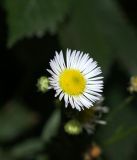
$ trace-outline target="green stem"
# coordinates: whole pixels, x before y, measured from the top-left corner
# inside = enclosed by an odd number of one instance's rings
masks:
[[[119,105],[116,109],[111,112],[107,118],[107,122],[111,121],[116,114],[124,108],[128,106],[129,103],[133,100],[133,96],[131,96],[127,97],[124,101],[125,102],[121,102],[123,103]]]

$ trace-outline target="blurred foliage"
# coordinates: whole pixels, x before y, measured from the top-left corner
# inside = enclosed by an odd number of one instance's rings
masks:
[[[124,101],[124,96],[123,98],[122,93],[121,88],[115,88],[115,85],[109,93],[109,101],[111,105],[110,112],[108,116],[106,117],[107,125],[104,127],[99,127],[95,136],[102,146],[104,150],[104,154],[106,154],[109,159],[114,160],[119,160],[123,159],[128,160],[133,156],[134,149],[137,141],[136,133],[137,135],[137,117],[136,110],[135,106],[131,105],[134,98],[133,96],[127,97]]]
[[[8,14],[7,19],[7,21],[9,25],[9,36],[8,45],[11,46],[18,40],[23,39],[21,38],[33,36],[35,35],[39,37],[42,37],[46,31],[50,31],[51,33],[55,33],[59,24],[63,19],[69,8],[71,0],[46,0],[22,0],[20,1],[16,0],[10,1],[12,0],[5,0],[5,10],[6,8]]]
[[[35,155],[43,149],[44,145],[44,143],[40,140],[42,139],[28,139],[30,140],[25,140],[27,141],[20,143],[22,144],[19,144],[12,149],[11,151],[11,155],[16,158],[20,158],[29,156],[30,155]]]
[[[60,110],[58,109],[54,111],[49,119],[46,123],[43,129],[42,134],[43,135],[38,138],[31,138],[19,143],[7,151],[6,152],[1,150],[0,151],[0,155],[1,159],[7,160],[12,158],[13,159],[20,159],[30,157],[34,157],[41,160],[45,159],[46,160],[47,158],[46,154],[44,155],[41,154],[45,149],[47,142],[51,141],[52,138],[56,135],[60,125],[61,117]],[[7,141],[12,140],[18,136],[28,128],[33,124],[34,126],[33,120],[35,123],[36,119],[34,120],[34,115],[30,113],[23,107],[21,103],[14,101],[8,103],[1,112],[0,119],[0,129],[1,127],[0,134],[0,141],[3,142]],[[8,152],[8,157],[7,155]]]
[[[79,2],[73,10],[70,20],[63,28],[60,32],[60,39],[61,43],[64,47],[75,48],[91,53],[91,56],[98,60],[99,64],[102,66],[104,73],[108,73],[110,66],[115,59],[118,59],[131,73],[132,74],[137,72],[137,38],[133,29],[128,23],[126,16],[122,13],[117,5],[114,0],[86,0],[84,1],[77,1]]]
[[[4,150],[0,149],[0,159],[5,160],[12,160],[14,159],[10,159],[12,158],[4,152],[2,151]]]
[[[125,67],[132,73],[130,74],[136,73],[137,63],[136,64],[137,56],[137,38],[134,30],[132,26],[130,26],[126,17],[120,10],[117,4],[114,0],[105,0],[103,1],[99,0],[95,0],[77,1],[72,3],[71,0],[64,1],[62,0],[46,0],[48,1],[40,0],[24,0],[20,1],[16,0],[12,1],[8,0],[5,0],[5,7],[7,11],[7,21],[9,25],[9,31],[8,46],[12,46],[15,42],[25,37],[35,36],[41,37],[48,31],[55,34],[58,30],[59,23],[63,21],[70,8],[73,8],[70,19],[62,28],[59,33],[59,39],[61,43],[64,48],[75,48],[89,52],[94,57],[98,60],[105,73],[109,71],[111,65],[114,59],[117,59],[122,62]]]
[[[26,106],[24,107],[25,106],[21,103],[15,100],[13,100],[9,102],[0,110],[0,141],[8,141],[13,139],[20,135],[24,131],[28,129],[36,123],[37,123],[37,115],[27,110]]]
[[[44,128],[41,136],[43,141],[48,142],[50,141],[52,137],[53,137],[57,134],[61,121],[61,114],[59,109],[56,109],[53,113],[50,118],[46,123],[45,127]]]

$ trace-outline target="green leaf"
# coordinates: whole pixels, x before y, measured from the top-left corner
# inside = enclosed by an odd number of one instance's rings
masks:
[[[57,134],[61,121],[61,111],[58,109],[56,109],[52,114],[48,121],[47,123],[46,121],[46,123],[43,130],[41,137],[43,141],[48,142],[52,139],[50,138],[52,138]]]
[[[108,72],[112,63],[116,58],[122,64],[133,74],[137,72],[137,38],[133,29],[129,24],[126,19],[126,18],[122,13],[117,5],[114,0],[85,0],[85,1],[81,0],[76,2],[76,4],[70,17],[69,21],[60,32],[60,41],[63,47],[66,48],[79,49],[92,54],[90,55],[98,61],[102,68],[104,73]]]
[[[0,141],[7,141],[12,140],[18,136],[23,132],[33,126],[36,120],[35,119],[37,118],[34,114],[27,110],[23,104],[14,100],[9,102],[4,106],[2,110],[0,110]]]
[[[37,160],[48,160],[49,159],[47,155],[38,155],[36,159]]]
[[[35,139],[35,138],[33,139],[29,139],[24,142],[22,142],[22,143],[15,146],[11,151],[11,155],[15,158],[21,158],[26,157],[30,155],[33,155],[39,152],[43,149],[44,145],[42,141],[39,139]]]
[[[9,156],[11,155],[7,152],[4,152],[0,147],[0,160],[14,160]]]
[[[111,105],[110,107],[110,111],[106,119],[108,125],[99,127],[95,136],[99,144],[102,145],[103,153],[106,155],[107,159],[115,160],[119,160],[123,159],[126,160],[130,160],[132,156],[133,158],[133,153],[136,143],[137,139],[136,135],[137,133],[137,123],[136,108],[131,104],[133,97],[129,97],[124,100],[122,94],[121,88],[120,88],[113,86],[111,92],[109,92],[109,101]]]
[[[5,8],[7,12],[7,21],[9,28],[9,33],[8,46],[10,47],[17,41],[25,37],[29,37],[35,35],[39,37],[43,36],[45,32],[50,31],[51,33],[55,33],[58,27],[58,26],[63,19],[69,8],[71,0],[23,0],[12,0],[14,1],[9,0],[5,0]]]

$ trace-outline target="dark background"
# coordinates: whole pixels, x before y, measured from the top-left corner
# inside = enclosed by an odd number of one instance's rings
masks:
[[[35,4],[31,6],[32,0],[28,1],[24,0],[19,1],[15,0],[6,0],[0,2],[0,91],[0,159],[4,160],[19,159],[27,160],[32,159],[36,160],[53,159],[63,160],[64,159],[84,159],[83,155],[92,143],[95,142],[102,148],[103,154],[97,159],[123,160],[136,159],[137,155],[135,154],[137,143],[137,107],[136,94],[130,94],[128,90],[131,76],[135,76],[137,72],[137,2],[134,0],[96,0],[85,0],[87,1],[77,0],[74,2],[70,0],[65,1],[57,0],[46,1],[42,0],[38,1],[34,0]],[[109,122],[108,126],[97,126],[96,130],[94,135],[88,135],[85,130],[81,135],[73,136],[64,132],[64,125],[69,118],[68,114],[70,109],[64,109],[64,103],[59,104],[61,107],[61,118],[58,131],[54,130],[57,124],[51,123],[52,129],[44,133],[44,129],[47,124],[48,120],[52,115],[56,109],[57,105],[54,96],[54,91],[49,91],[44,94],[38,91],[36,84],[39,77],[44,76],[49,76],[46,70],[49,66],[49,60],[53,58],[55,50],[60,51],[62,48],[65,54],[66,48],[79,49],[89,53],[96,59],[103,70],[103,74],[105,83],[103,96],[105,97],[104,105],[110,107],[110,112],[103,118],[107,120],[111,115],[113,120]],[[128,106],[119,110],[114,116],[110,114],[123,104],[128,97],[133,97],[132,101],[126,105]],[[43,140],[42,145],[40,139],[41,135],[52,134],[53,131],[55,134],[48,142]],[[108,143],[109,139],[113,139],[111,144]],[[24,143],[32,138],[32,142]],[[108,145],[104,145],[107,141]]]

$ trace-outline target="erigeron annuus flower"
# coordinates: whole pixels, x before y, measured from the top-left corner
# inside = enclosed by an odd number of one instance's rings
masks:
[[[99,76],[102,72],[100,68],[101,67],[97,67],[97,62],[90,58],[88,53],[84,54],[83,52],[77,51],[76,50],[72,51],[69,49],[67,49],[65,59],[61,50],[60,53],[56,52],[54,59],[50,61],[50,65],[51,69],[47,69],[47,71],[52,75],[49,79],[49,83],[51,88],[53,88],[56,92],[55,97],[58,96],[61,101],[64,97],[65,105],[67,107],[69,103],[72,107],[72,108],[76,108],[78,110],[84,109],[84,107],[89,108],[92,106],[95,101],[99,100],[101,96],[99,92],[102,92],[103,86],[102,76]]]

